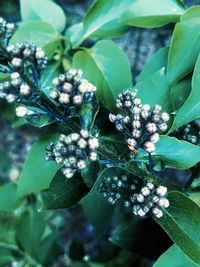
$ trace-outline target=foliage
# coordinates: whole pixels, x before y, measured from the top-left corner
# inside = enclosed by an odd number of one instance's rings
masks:
[[[50,0],[20,0],[21,21],[13,35],[9,25],[2,22],[0,29],[0,97],[16,104],[16,113],[21,118],[13,122],[14,127],[27,124],[38,129],[39,136],[27,155],[18,183],[2,180],[0,188],[0,266],[6,266],[16,260],[24,266],[52,266],[60,256],[68,253],[70,266],[102,267],[117,266],[136,266],[146,258],[153,260],[155,267],[200,266],[200,251],[199,236],[200,232],[199,179],[200,146],[199,121],[200,116],[199,71],[200,67],[199,44],[200,6],[195,6],[187,10],[182,2],[177,0],[134,0],[95,0],[80,23],[67,27],[68,16],[59,5]],[[176,22],[169,47],[163,47],[150,58],[139,75],[136,84],[132,84],[133,78],[128,58],[115,42],[113,38],[123,35],[132,27],[154,28]],[[85,246],[78,240],[72,242],[69,251],[61,252],[57,241],[59,228],[54,229],[48,219],[51,210],[71,208],[75,206],[81,206],[85,216],[94,229],[97,240],[103,242],[101,254],[90,259],[85,251]],[[164,129],[154,131],[144,122],[146,114],[142,115],[144,120],[124,121],[135,106],[147,112],[147,118],[160,113],[155,110],[162,108],[161,120],[158,125]],[[174,186],[173,178],[165,178],[162,171],[168,172],[170,167],[173,172],[187,169],[190,173],[189,181]],[[137,124],[137,128],[145,134],[136,138],[139,145],[131,143],[128,123]],[[16,71],[21,80],[19,88],[31,90],[31,92],[12,92],[16,84]],[[32,43],[32,55],[27,54],[20,45],[28,42]],[[149,140],[151,131],[155,134],[163,132],[158,142]],[[121,102],[126,93],[131,104]],[[152,196],[159,197],[156,204],[149,201]],[[75,168],[74,152],[80,158]],[[124,117],[116,116],[117,109],[121,110]],[[158,242],[158,248],[152,248],[152,242]],[[116,122],[118,133],[111,122]],[[134,204],[132,210],[130,204],[131,200]],[[8,111],[13,113],[12,107]],[[13,117],[9,115],[10,122]]]

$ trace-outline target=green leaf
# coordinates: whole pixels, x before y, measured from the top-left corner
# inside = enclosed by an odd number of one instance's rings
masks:
[[[2,247],[0,244],[0,265],[3,266],[7,266],[16,260],[15,259],[15,258],[12,252],[13,251],[8,248]]]
[[[45,158],[45,150],[49,143],[57,139],[58,135],[59,134],[52,134],[50,135],[45,135],[39,138],[36,142],[32,147],[26,159],[20,178],[18,186],[18,196],[21,197],[33,193],[38,192],[44,189],[48,188],[49,185],[52,179],[60,167],[61,166],[52,161],[46,161]]]
[[[123,170],[118,168],[112,167],[113,168],[108,168],[101,172],[97,180],[91,190],[80,202],[83,208],[85,214],[88,218],[94,225],[96,230],[99,234],[103,234],[109,226],[109,224],[111,220],[113,214],[114,208],[103,196],[98,190],[99,185],[104,178],[105,177],[110,177],[121,173],[125,171]],[[101,215],[104,214],[104,216]]]
[[[37,212],[33,209],[29,209],[24,212],[20,218],[20,219],[16,228],[16,235],[17,239],[22,247],[26,251],[33,257],[38,253],[36,252],[39,246],[41,240],[44,233],[45,227],[45,223],[42,214]]]
[[[35,20],[40,20],[48,22],[54,26],[57,30],[57,31],[61,32],[64,30],[66,23],[66,17],[62,9],[54,2],[50,0],[41,0],[43,1],[37,0],[20,0],[21,15],[23,22],[27,22]]]
[[[122,248],[142,256],[147,257],[151,259],[155,259],[168,248],[169,244],[170,244],[170,240],[161,227],[151,219],[145,219],[141,220],[131,214],[133,218],[127,218],[123,225],[119,224],[116,230],[112,232],[112,234],[109,240],[116,245]],[[160,244],[155,249],[154,245],[152,248],[152,244]]]
[[[153,3],[151,1],[147,0],[138,0],[134,1],[131,2],[133,2],[129,7],[123,16],[121,20],[124,24],[132,26],[149,28],[158,27],[162,26],[169,23],[178,21],[180,16],[184,13],[184,9],[182,5],[176,0],[154,0]]]
[[[137,82],[141,81],[147,78],[153,74],[154,73],[166,67],[167,63],[168,52],[168,48],[166,47],[159,49],[156,53],[152,55],[145,65],[143,69],[139,75],[137,79]]]
[[[196,264],[192,261],[180,250],[178,246],[174,245],[173,245],[163,254],[162,254],[153,266],[154,267],[182,267],[180,266],[187,267],[196,267],[200,266]]]
[[[31,125],[40,128],[38,127],[43,127],[49,125],[55,121],[55,119],[51,116],[48,115],[41,112],[38,112],[41,114],[33,115],[31,116],[26,118],[27,120]],[[33,109],[31,110],[37,110],[35,109],[31,108]]]
[[[21,201],[18,199],[17,198],[17,186],[15,184],[11,183],[8,183],[0,187],[0,211],[11,211],[18,207],[20,205]]]
[[[168,194],[168,198],[170,202],[170,206],[166,209],[163,210],[164,216],[158,219],[155,219],[160,225],[167,233],[181,250],[196,263],[200,265],[200,207],[193,201],[183,194],[175,191]]]
[[[142,100],[143,104],[148,104],[152,106],[158,104],[162,106],[163,111],[170,113],[173,111],[172,106],[172,105],[169,93],[169,89],[164,72],[161,68],[161,70],[154,73],[148,76],[149,77],[136,83],[135,87],[138,91],[137,96]]]
[[[51,232],[49,235],[42,239],[39,245],[36,249],[36,257],[41,264],[47,265],[48,263],[48,266],[54,263],[59,256],[59,251],[57,243],[57,240],[58,236],[56,232]]]
[[[72,28],[67,32],[67,36],[70,40],[73,46],[76,47],[82,43],[86,39],[91,36],[99,37],[106,36],[110,37],[117,36],[126,31],[126,27],[120,23],[119,24],[119,19],[121,16],[130,5],[133,0],[124,0],[123,2],[119,0],[96,0],[91,7],[84,18],[82,23],[79,24]]]
[[[10,42],[12,44],[20,43],[29,41],[35,43],[37,46],[42,48],[45,52],[49,59],[54,54],[56,49],[60,46],[61,41],[61,37],[56,30],[52,25],[46,22],[40,21],[35,21],[31,22],[23,23],[15,33],[11,39]]]
[[[98,161],[91,161],[90,163],[89,161],[87,168],[83,169],[83,171],[81,172],[83,179],[85,183],[89,188],[92,187],[97,179],[100,169],[100,165]]]
[[[60,61],[56,61],[58,62],[55,62],[47,66],[47,67],[44,71],[42,78],[42,82],[41,82],[43,87],[53,86],[52,85],[52,80],[60,74],[61,66],[62,62]]]
[[[178,21],[179,17],[184,11],[183,7],[178,2],[174,0],[170,0],[166,2],[165,0],[156,0],[155,5],[151,5],[153,4],[147,0],[134,1],[132,0],[126,0],[122,1],[118,0],[96,0],[87,13],[83,20],[83,23],[79,23],[68,30],[67,35],[74,47],[76,47],[82,43],[86,39],[90,37],[97,37],[101,38],[110,37],[116,37],[122,34],[128,30],[127,25],[146,27],[154,27],[160,26],[166,24],[170,22],[174,22]]]
[[[180,23],[177,23],[173,34],[169,51],[168,63],[167,68],[167,78],[170,85],[174,84],[188,73],[192,72],[196,61],[199,54],[200,30],[200,6],[195,6],[186,11],[186,12],[180,19]]]
[[[48,189],[42,192],[42,196],[44,204],[42,208],[45,209],[57,209],[68,208],[73,206],[78,203],[81,198],[86,194],[88,190],[81,176],[78,174],[74,176],[70,179],[66,179],[63,174],[59,171],[54,178],[51,183]]]
[[[113,110],[115,107],[115,99],[119,93],[124,90],[128,89],[132,86],[131,75],[131,70],[126,56],[115,44],[110,41],[99,41],[90,49],[86,49],[75,54],[73,60],[73,64],[75,68],[81,68],[84,72],[84,77],[94,84],[97,88],[97,98],[101,101],[104,106],[110,110]]]
[[[176,113],[180,112],[178,110],[185,102],[190,94],[191,90],[191,79],[190,77],[186,77],[176,84],[170,88],[170,92],[171,100],[172,100],[175,112]],[[176,127],[175,124],[177,123],[176,120],[176,116],[174,122],[175,123],[172,127],[172,128]]]
[[[4,73],[0,73],[0,82],[4,82],[4,81],[9,79],[10,78],[10,74]]]
[[[159,141],[156,145],[156,151],[151,155],[153,156],[155,160],[160,160],[164,162],[166,168],[167,167],[168,167],[180,169],[187,169],[193,166],[199,162],[200,160],[200,147],[192,144],[185,141],[181,141],[176,138],[167,136],[161,136]]]
[[[200,117],[200,96],[199,92],[200,76],[200,56],[199,56],[196,64],[195,67],[192,79],[192,89],[190,94],[188,98],[185,102],[180,108],[177,113],[174,120],[173,129],[176,129],[186,124],[191,121],[196,119]]]

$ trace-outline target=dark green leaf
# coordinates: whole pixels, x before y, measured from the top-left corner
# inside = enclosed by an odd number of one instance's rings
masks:
[[[162,254],[153,266],[154,267],[196,267],[200,266],[189,259],[176,245],[172,245],[164,254]]]
[[[121,91],[128,89],[132,86],[130,64],[129,66],[128,60],[124,53],[113,43],[110,41],[99,41],[90,49],[86,49],[75,54],[73,61],[74,67],[82,69],[84,72],[84,77],[94,84],[97,88],[97,98],[101,101],[104,106],[110,110],[113,110],[115,106],[115,102],[114,100]]]
[[[189,77],[184,79],[183,79],[175,85],[171,87],[170,91],[171,99],[173,103],[174,109],[176,112],[174,113],[178,113],[180,111],[177,111],[185,102],[187,99],[190,93],[191,89],[191,78]],[[176,116],[175,118],[175,123],[176,125]],[[174,125],[171,127],[175,127],[175,125]]]
[[[180,18],[180,23],[177,23],[173,34],[171,43],[169,51],[168,63],[167,68],[167,78],[170,85],[174,84],[188,73],[192,72],[196,61],[199,54],[200,30],[200,6],[195,6],[186,11],[184,15]]]
[[[43,1],[37,0],[20,0],[21,15],[23,22],[27,22],[35,20],[41,20],[46,21],[53,25],[60,33],[64,30],[66,23],[66,17],[63,11],[54,1],[48,0],[41,0]]]
[[[30,210],[25,211],[22,216],[21,216],[16,229],[16,235],[17,239],[24,250],[28,252],[31,256],[35,257],[36,254],[41,240],[44,233],[45,227],[45,223],[42,214],[37,212],[32,209],[28,209]]]
[[[70,179],[67,179],[62,175],[63,174],[59,171],[54,178],[51,183],[49,189],[46,190],[42,192],[42,196],[44,204],[45,205],[41,208],[48,209],[57,209],[68,208],[73,206],[77,204],[80,199],[86,194],[88,190],[82,178],[79,174],[74,176]]]
[[[138,91],[138,92],[137,96],[142,100],[143,104],[148,104],[152,106],[158,104],[162,106],[163,111],[170,113],[172,112],[172,105],[171,100],[169,94],[169,89],[164,72],[162,69],[161,70],[152,74],[145,79],[138,82],[135,87]]]
[[[18,196],[21,197],[33,193],[38,192],[44,189],[48,188],[49,185],[54,176],[60,167],[59,165],[54,162],[45,160],[45,150],[49,143],[57,139],[58,135],[59,134],[54,134],[50,135],[47,135],[43,136],[36,141],[36,142],[32,147],[26,159],[20,178],[18,186]]]
[[[17,198],[17,187],[16,185],[12,183],[7,183],[9,184],[2,185],[0,188],[0,211],[11,211],[18,207],[21,203],[22,202],[18,199]]]
[[[110,177],[118,174],[122,172],[125,172],[121,169],[112,167],[113,168],[108,168],[101,172],[96,182],[89,193],[81,200],[80,204],[82,205],[84,212],[88,218],[94,225],[98,233],[103,234],[109,226],[113,213],[114,209],[114,207],[110,204],[108,202],[98,190],[99,185],[104,177]],[[104,216],[101,215],[104,214]]]
[[[178,111],[173,125],[173,129],[176,129],[186,124],[191,121],[200,117],[200,96],[199,92],[200,76],[200,56],[199,56],[195,67],[192,79],[192,89],[190,94],[188,98]]]
[[[57,243],[57,240],[58,236],[56,232],[54,233],[51,232],[49,235],[42,239],[39,245],[36,249],[36,257],[40,263],[44,264],[45,265],[50,265],[54,263],[59,256],[59,251]]]
[[[151,1],[147,0],[141,0],[137,1],[131,1],[133,2],[127,10],[123,16],[121,20],[124,24],[132,26],[149,28],[158,27],[172,22],[176,22],[179,21],[180,15],[184,14],[184,9],[182,5],[176,0],[156,0],[152,3]]]
[[[139,75],[137,79],[137,82],[141,81],[147,78],[153,74],[154,73],[162,69],[163,71],[167,64],[168,50],[168,49],[169,48],[165,47],[160,49],[154,54],[153,54],[147,62],[143,69]]]
[[[38,127],[43,127],[48,125],[54,122],[55,120],[50,116],[46,114],[42,114],[42,113],[39,115],[27,117],[27,121],[33,126]]]
[[[100,165],[98,161],[89,162],[87,168],[84,169],[81,174],[82,174],[83,179],[85,183],[89,188],[93,186],[93,185],[97,179],[100,169]]]
[[[183,194],[175,191],[168,194],[168,198],[170,202],[170,206],[166,209],[163,210],[164,216],[156,220],[164,229],[167,233],[181,250],[196,263],[200,265],[200,207],[193,201]]]
[[[157,258],[164,251],[169,247],[170,241],[166,234],[164,232],[161,227],[159,227],[156,223],[149,219],[141,220],[133,216],[132,223],[129,218],[129,223],[127,222],[124,226],[119,225],[116,231],[113,232],[109,240],[115,244],[134,253],[153,259]],[[152,244],[159,244],[159,246],[153,247]]]
[[[161,136],[159,141],[156,145],[156,151],[152,154],[154,158],[160,160],[164,161],[165,166],[168,167],[180,169],[187,169],[193,166],[199,162],[200,160],[200,147],[192,144],[185,141],[180,141],[177,139],[173,137],[165,136]]]
[[[128,7],[131,4],[132,0],[127,0],[123,1],[117,0],[100,0],[102,1],[97,0],[91,7],[84,18],[82,23],[76,25],[67,32],[67,36],[70,40],[73,46],[75,47],[79,45],[86,39],[91,36],[99,37],[108,36],[118,36],[126,31],[126,27],[120,23],[119,24],[119,19]]]

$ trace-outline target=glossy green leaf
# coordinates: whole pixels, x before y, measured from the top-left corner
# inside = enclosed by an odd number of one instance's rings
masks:
[[[166,168],[167,167],[168,167],[180,169],[187,169],[193,166],[199,162],[200,160],[200,147],[192,144],[185,141],[181,141],[176,138],[167,136],[161,136],[159,141],[156,145],[156,151],[151,155],[153,156],[155,160],[160,160],[164,162]]]
[[[147,0],[126,0],[122,1],[118,0],[96,0],[87,13],[83,20],[83,23],[78,24],[67,32],[67,36],[75,47],[82,43],[86,39],[89,37],[100,37],[100,38],[121,36],[120,35],[127,31],[127,25],[137,26],[144,27],[155,27],[163,25],[172,22],[176,22],[184,11],[183,6],[178,3],[178,1],[174,0],[164,1],[166,0],[156,0],[155,5]]]
[[[176,22],[178,21],[180,16],[184,13],[184,9],[182,5],[176,0],[154,0],[153,3],[151,1],[147,0],[138,0],[134,1],[131,2],[133,2],[127,10],[123,15],[121,20],[124,24],[132,26],[149,28],[158,27],[169,23]]]
[[[169,51],[168,63],[167,68],[167,78],[170,85],[174,84],[188,73],[192,72],[196,61],[199,54],[200,30],[200,6],[196,6],[189,9],[180,19],[180,23],[177,23],[173,34]]]
[[[196,64],[195,67],[192,79],[192,89],[190,94],[188,98],[185,102],[180,108],[177,112],[177,114],[176,114],[173,126],[173,129],[176,129],[182,126],[195,119],[200,118],[200,96],[199,92],[200,76],[200,56],[199,56]]]
[[[85,49],[82,51],[76,53],[73,59],[73,63],[74,67],[82,69],[84,73],[84,77],[94,84],[97,88],[97,98],[101,101],[104,106],[110,110],[113,110],[115,107],[115,99],[119,93],[125,90],[130,88],[132,86],[131,75],[131,70],[126,56],[115,44],[110,41],[99,41],[90,49]]]
[[[40,128],[45,126],[49,125],[55,121],[55,119],[51,116],[48,115],[41,112],[40,111],[40,115],[36,115],[35,117],[35,115],[28,117],[27,116],[27,120],[32,126]]]
[[[143,219],[143,220],[130,214],[130,216],[132,215],[132,218],[127,217],[126,221],[122,225],[117,222],[118,226],[116,230],[112,232],[112,234],[109,240],[116,245],[122,248],[142,256],[147,257],[154,260],[170,246],[170,240],[161,227],[151,219]],[[156,248],[151,244],[160,244]]]
[[[44,71],[42,79],[42,85],[43,87],[52,86],[52,81],[55,77],[59,76],[61,68],[61,64],[62,62],[60,61],[56,61],[58,62],[55,62],[47,66],[47,67]]]
[[[18,241],[25,251],[27,251],[33,257],[38,253],[36,252],[39,246],[41,240],[44,233],[45,227],[45,223],[42,214],[32,209],[29,209],[24,212],[20,218],[20,219],[16,228],[16,236]]]
[[[60,46],[61,41],[61,37],[56,30],[52,25],[46,22],[40,21],[31,21],[33,22],[29,22],[22,24],[12,37],[10,41],[11,44],[14,44],[23,42],[27,42],[27,41],[35,43],[38,47],[42,47],[44,50],[47,56],[50,57],[54,54],[55,50]]]
[[[61,166],[52,161],[46,161],[45,158],[45,150],[49,143],[55,140],[58,136],[57,134],[53,134],[51,135],[43,136],[36,141],[36,142],[32,147],[26,159],[20,178],[18,186],[18,196],[21,197],[33,193],[38,192],[44,189],[48,188],[49,185],[54,176],[60,167]]]
[[[162,254],[153,266],[154,267],[198,267],[199,265],[194,263],[194,262],[181,251],[178,246],[174,245],[173,245],[164,253]]]
[[[18,207],[21,203],[22,202],[18,199],[17,198],[17,188],[16,184],[11,183],[7,183],[7,184],[0,186],[0,211],[11,211]]]
[[[196,263],[200,265],[200,207],[193,201],[183,194],[175,191],[168,194],[168,198],[170,202],[170,206],[166,209],[163,210],[164,216],[158,219],[155,219],[163,228],[181,250]]]
[[[60,6],[57,5],[54,1],[48,0],[20,0],[21,15],[23,22],[27,22],[35,20],[39,20],[46,21],[53,25],[60,33],[64,30],[66,23],[66,17],[63,11]]]
[[[82,178],[79,174],[70,179],[66,179],[63,174],[59,171],[54,178],[51,183],[48,189],[42,192],[43,203],[44,203],[42,208],[45,209],[57,209],[68,208],[73,206],[77,204],[82,197],[88,192],[88,190]]]
[[[87,13],[83,20],[83,24],[77,24],[75,30],[74,27],[67,32],[67,36],[70,40],[74,47],[75,47],[82,43],[84,40],[93,35],[93,36],[98,37],[98,36],[102,37],[102,31],[104,36],[108,31],[108,36],[113,36],[113,32],[118,36],[122,32],[127,29],[120,23],[119,24],[119,19],[128,7],[131,4],[132,0],[127,0],[123,1],[117,0],[96,0]]]
[[[147,78],[154,73],[162,69],[166,67],[167,63],[168,52],[168,48],[166,47],[159,49],[156,53],[151,56],[145,65],[143,69],[139,75],[137,79],[137,82],[141,81]]]
[[[191,79],[190,77],[186,77],[176,84],[170,88],[170,95],[173,105],[175,112],[175,114],[179,112],[178,110],[185,102],[189,96],[191,91]],[[176,126],[176,116],[174,121],[175,123],[173,126],[173,127],[177,127]]]
[[[110,204],[108,202],[98,190],[99,185],[104,177],[110,177],[119,174],[124,171],[122,169],[111,167],[113,168],[108,168],[103,171],[102,171],[94,185],[91,190],[80,202],[83,208],[83,210],[85,214],[91,222],[92,223],[94,224],[95,228],[99,234],[103,234],[109,226],[113,213],[114,209],[114,207]],[[104,216],[101,215],[104,214]]]
[[[90,188],[93,186],[97,179],[98,175],[100,171],[100,165],[98,161],[91,161],[90,163],[89,161],[87,168],[83,169],[83,171],[81,173],[84,181],[86,185]]]
[[[163,111],[170,113],[173,111],[171,100],[169,94],[169,89],[163,69],[160,70],[148,76],[149,77],[136,83],[135,87],[138,91],[137,96],[141,99],[143,104],[148,104],[152,106],[158,104],[162,106]]]

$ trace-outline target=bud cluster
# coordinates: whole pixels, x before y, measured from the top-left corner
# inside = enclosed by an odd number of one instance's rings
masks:
[[[187,124],[185,128],[184,129],[183,135],[183,139],[191,143],[199,146],[200,144],[200,132],[199,130],[198,135],[194,134],[192,130],[192,126],[191,124]]]
[[[55,160],[58,164],[62,164],[65,166],[61,169],[66,178],[70,178],[77,172],[79,172],[87,166],[87,160],[96,161],[97,159],[97,154],[96,150],[99,146],[99,142],[97,138],[89,136],[89,132],[86,130],[80,130],[80,134],[76,133],[73,133],[66,136],[65,134],[60,135],[59,139],[56,143],[52,143],[47,147],[46,151],[46,155],[45,160]]]
[[[121,177],[117,176],[111,177],[105,177],[100,184],[98,189],[108,201],[110,204],[122,203],[124,207],[131,208],[134,214],[138,216],[143,217],[149,215],[155,216],[155,217],[159,218],[163,216],[162,208],[166,208],[169,206],[169,202],[166,196],[167,192],[167,188],[161,185],[157,187],[152,183],[148,182],[142,187],[142,181],[137,178],[132,176],[122,175]]]
[[[59,103],[67,107],[79,107],[83,104],[92,101],[94,93],[96,89],[96,87],[85,79],[81,78],[83,73],[81,70],[71,69],[64,74],[62,74],[53,80],[53,83],[56,88],[51,90],[50,95],[53,99],[54,99]]]
[[[147,104],[143,105],[140,99],[136,97],[137,93],[136,91],[130,91],[128,90],[118,95],[118,99],[116,101],[116,106],[120,111],[120,113],[116,115],[112,114],[108,115],[111,122],[115,123],[116,129],[124,134],[128,148],[132,151],[137,151],[139,147],[143,149],[147,152],[150,153],[154,152],[156,148],[155,145],[159,140],[159,134],[167,130],[167,125],[166,123],[169,119],[169,115],[165,112],[161,112],[162,109],[160,105],[156,105],[152,108]]]
[[[38,73],[46,67],[47,62],[47,58],[44,51],[39,47],[35,47],[37,46],[33,43],[29,42],[26,42],[22,43],[18,43],[15,45],[12,44],[7,47],[7,52],[8,52],[12,59],[11,61],[11,65],[17,70],[19,70],[26,67],[32,67],[33,72],[36,68],[37,73]]]
[[[122,201],[125,207],[127,207],[131,205],[128,201],[130,197],[138,188],[140,184],[140,180],[137,179],[126,175],[121,175],[123,176],[104,177],[103,181],[101,182],[99,186],[98,191],[103,194],[103,196],[107,198],[108,202],[114,205],[115,204],[119,201]]]
[[[15,27],[16,26],[12,23],[7,23],[1,16],[0,19],[0,38],[1,40],[6,39],[8,40],[12,35]]]
[[[11,74],[11,80],[9,81],[5,81],[5,82],[0,84],[0,98],[7,100],[8,103],[11,103],[16,101],[20,101],[23,99],[29,98],[31,96],[32,92],[32,91],[29,85],[22,80],[19,73],[17,72],[15,72]]]
[[[150,214],[158,218],[162,217],[163,213],[162,208],[167,208],[169,205],[169,201],[166,197],[167,192],[167,188],[161,185],[160,184],[157,188],[153,183],[148,183],[143,187],[142,187],[139,193],[132,194],[131,201],[133,204],[133,213],[138,216],[143,217],[147,215],[148,214]]]

